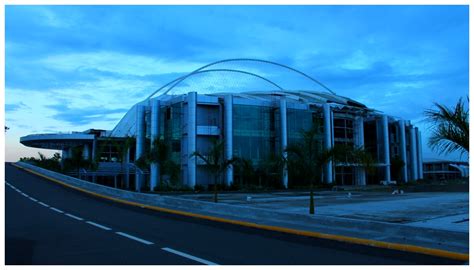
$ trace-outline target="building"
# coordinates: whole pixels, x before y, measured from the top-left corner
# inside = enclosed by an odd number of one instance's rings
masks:
[[[423,163],[423,167],[424,179],[429,180],[449,180],[465,178],[469,178],[469,163],[467,162],[454,161],[437,159],[425,159]]]
[[[225,142],[225,158],[239,157],[251,160],[253,164],[259,164],[272,156],[281,156],[286,147],[301,140],[301,131],[309,128],[315,122],[321,123],[320,143],[327,149],[337,144],[347,144],[368,149],[376,162],[376,171],[368,175],[363,166],[327,163],[322,173],[324,182],[340,185],[357,185],[378,184],[382,181],[395,181],[404,182],[423,178],[420,130],[408,121],[381,113],[349,98],[337,95],[321,83],[302,72],[281,64],[257,59],[231,59],[212,63],[168,83],[130,109],[112,131],[92,130],[67,134],[28,135],[19,140],[25,146],[62,150],[63,158],[71,157],[73,149],[79,149],[84,158],[100,161],[99,169],[94,176],[100,176],[101,167],[124,175],[118,177],[125,187],[134,186],[136,190],[156,187],[160,173],[158,164],[153,164],[147,169],[139,169],[133,164],[152,147],[154,139],[161,138],[168,147],[168,155],[179,170],[177,179],[181,184],[191,187],[198,185],[206,187],[211,184],[213,178],[201,160],[191,154],[195,152],[206,153],[215,137]],[[191,85],[181,94],[171,94],[171,90],[193,77],[214,72],[237,73],[265,83],[271,89],[264,91],[248,91],[244,88],[238,91],[199,93]],[[210,69],[215,66],[235,62],[253,62],[264,65],[270,65],[301,77],[324,90],[292,90],[251,70],[228,68]],[[282,187],[297,186],[300,181],[290,169],[275,173]],[[221,182],[230,185],[241,177],[236,169],[229,165]],[[134,144],[124,152],[124,141],[134,137]]]

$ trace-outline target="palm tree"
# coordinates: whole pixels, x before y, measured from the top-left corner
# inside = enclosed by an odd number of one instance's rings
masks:
[[[430,109],[425,111],[426,120],[432,123],[431,130],[432,128],[432,133],[429,139],[428,144],[433,150],[437,150],[441,154],[448,154],[459,150],[462,153],[469,153],[469,111],[467,106],[465,109],[463,99],[460,98],[454,108],[449,108],[446,106],[438,103],[434,103],[436,109]]]
[[[317,123],[314,123],[310,129],[306,131],[302,131],[302,140],[300,143],[291,145],[284,150],[291,155],[287,159],[296,159],[303,170],[303,175],[310,180],[310,199],[309,214],[315,214],[314,195],[314,183],[317,179],[319,173],[322,182],[322,174],[324,165],[331,161],[342,164],[355,165],[359,165],[365,168],[372,167],[373,161],[369,153],[362,148],[342,144],[338,144],[331,148],[327,149],[323,149],[322,144],[318,137],[320,133],[320,129]]]
[[[248,186],[249,184],[253,184],[253,180],[255,177],[256,173],[256,169],[251,159],[241,158],[236,158],[235,163],[235,169],[239,176],[240,176],[240,180],[238,184],[242,187],[243,186]]]
[[[224,158],[224,141],[219,139],[212,139],[212,145],[209,147],[207,155],[196,152],[191,153],[191,157],[195,156],[200,158],[205,164],[208,169],[214,176],[214,202],[217,203],[218,201],[217,187],[218,181],[222,173],[226,169],[233,163],[234,163],[235,159],[233,158],[229,160]]]
[[[149,162],[152,163],[157,163],[159,166],[159,184],[160,188],[161,188],[163,184],[162,179],[165,172],[169,164],[168,160],[168,156],[169,150],[168,144],[166,144],[163,138],[156,138],[153,140],[153,144],[150,150],[148,157]]]

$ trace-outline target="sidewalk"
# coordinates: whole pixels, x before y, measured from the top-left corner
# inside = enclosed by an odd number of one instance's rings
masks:
[[[229,193],[219,194],[219,204],[231,207],[239,206],[262,211],[268,211],[279,214],[279,218],[267,217],[258,221],[262,223],[327,233],[337,233],[342,235],[394,242],[467,253],[469,249],[469,193],[444,193],[440,192],[426,193],[408,193],[393,195],[388,192],[350,192],[337,192],[331,191],[315,193],[316,215],[308,215],[309,193],[292,191],[272,193]],[[212,194],[187,195],[173,196],[198,201],[212,201]],[[249,216],[240,213],[239,218],[249,220]],[[223,212],[219,215],[229,215],[229,213]]]
[[[316,215],[384,222],[452,231],[469,232],[469,193],[436,192],[393,194],[389,192],[346,192],[328,191],[315,193]],[[219,202],[224,204],[247,206],[286,213],[303,214],[308,214],[309,194],[305,192],[290,192],[264,193],[227,193],[219,194]],[[205,201],[212,201],[212,194],[201,194],[197,195],[180,195],[183,198]]]

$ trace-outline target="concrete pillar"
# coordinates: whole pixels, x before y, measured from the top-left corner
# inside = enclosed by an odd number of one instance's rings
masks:
[[[97,139],[94,137],[92,145],[92,161],[95,162],[96,160]]]
[[[418,172],[417,147],[417,143],[415,130],[413,126],[410,126],[410,153],[411,159],[410,157],[411,173],[411,179],[413,180],[417,180],[418,176]]]
[[[68,158],[67,155],[67,151],[64,149],[62,149],[61,157],[61,161],[60,166],[61,164],[61,169],[64,169],[64,163],[66,158]]]
[[[422,152],[421,135],[421,131],[418,130],[418,128],[416,128],[417,140],[417,148],[418,166],[418,179],[423,179],[423,165]]]
[[[138,160],[144,154],[145,132],[145,107],[142,105],[138,105],[136,108],[136,149],[135,160]],[[136,174],[135,189],[136,191],[140,191],[144,176],[140,173],[137,170]]]
[[[68,158],[72,158],[73,156],[73,147],[71,147],[67,149],[67,154]]]
[[[89,146],[86,142],[86,144],[84,144],[83,151],[83,155],[82,153],[83,159],[88,160],[89,160],[90,156]]]
[[[155,140],[158,139],[159,133],[159,123],[160,105],[160,101],[156,99],[155,98],[152,102],[151,107],[152,105],[151,112],[151,131],[150,129],[151,142],[150,149],[153,149],[153,145]],[[159,164],[157,163],[152,163],[150,166],[150,190],[153,191],[157,185],[157,184],[159,180]]]
[[[69,158],[68,156],[68,152],[67,149],[62,149],[62,158],[63,160]]]
[[[390,168],[390,151],[389,138],[388,119],[387,115],[383,115],[382,118],[382,124],[383,144],[383,149],[385,169],[385,181],[391,181]]]
[[[327,103],[323,105],[324,127],[324,149],[328,149],[332,148],[333,145],[332,140],[333,142],[332,133],[332,117],[331,110],[330,106]],[[329,162],[325,165],[325,172],[326,172],[325,176],[326,183],[331,183],[333,182],[332,169],[332,162],[333,161]]]
[[[197,92],[190,92],[187,97],[188,105],[188,164],[188,178],[187,185],[193,188],[196,183],[196,157],[191,155],[196,151],[196,124],[197,102]]]
[[[355,135],[354,142],[356,147],[360,148],[364,148],[365,143],[364,140],[364,123],[363,116],[357,116],[354,123],[355,125],[354,132],[355,130]],[[356,183],[359,185],[366,185],[366,173],[365,169],[361,166],[357,166],[356,169]]]
[[[225,119],[224,124],[225,151],[225,158],[228,160],[232,159],[233,155],[233,96],[231,94],[224,96],[224,115]],[[231,186],[233,182],[233,168],[232,163],[226,170],[226,185]]]
[[[288,145],[287,130],[287,102],[285,98],[281,98],[280,101],[280,118],[281,124],[280,122],[281,134],[281,144],[282,154],[285,159],[287,158],[287,152],[284,150],[286,149]],[[288,170],[287,165],[285,162],[282,174],[282,183],[285,188],[288,188]]]
[[[126,151],[125,156],[123,160],[124,160],[125,168],[125,188],[128,189],[129,189],[130,185],[130,170],[129,166],[130,160],[130,149],[129,147]]]
[[[402,168],[401,180],[406,183],[408,181],[407,164],[408,166],[406,151],[406,138],[405,125],[405,121],[403,120],[399,120],[400,141],[400,157],[401,159],[405,164]]]

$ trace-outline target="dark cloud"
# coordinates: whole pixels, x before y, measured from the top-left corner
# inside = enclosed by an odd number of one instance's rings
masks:
[[[58,104],[52,105],[47,105],[46,107],[57,112],[52,116],[53,119],[66,122],[73,125],[86,125],[98,121],[113,121],[117,120],[117,117],[111,117],[110,114],[119,113],[124,113],[128,111],[128,108],[116,109],[109,109],[102,107],[71,108],[67,102],[63,102]]]
[[[25,104],[22,102],[15,104],[5,104],[5,112],[12,112],[25,109],[29,109],[29,107]]]

